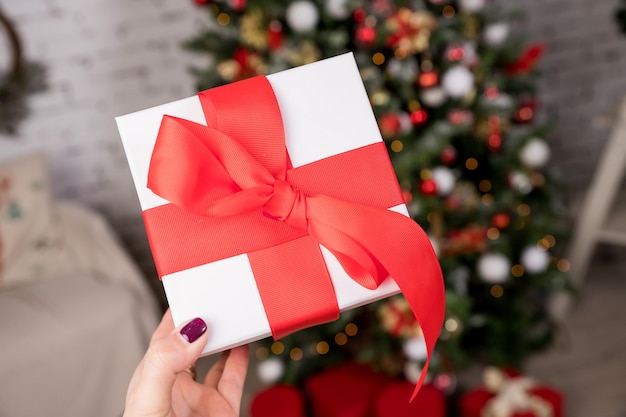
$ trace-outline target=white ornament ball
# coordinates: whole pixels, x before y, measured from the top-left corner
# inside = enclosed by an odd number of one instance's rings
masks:
[[[477,264],[477,271],[480,278],[487,283],[496,284],[505,282],[509,278],[511,265],[510,260],[502,254],[498,253],[488,253],[481,256]]]
[[[464,65],[471,66],[475,65],[478,61],[478,56],[474,42],[467,42],[463,45],[463,49],[464,53],[461,61]]]
[[[530,168],[539,168],[544,166],[548,162],[551,153],[550,148],[544,139],[533,137],[523,146],[519,154],[519,158],[523,164]]]
[[[259,363],[258,365],[257,372],[260,380],[265,383],[271,384],[279,380],[283,375],[285,370],[285,366],[282,360],[276,357],[272,357]]]
[[[509,180],[512,186],[518,191],[523,194],[527,194],[531,192],[533,188],[532,183],[531,185],[530,178],[524,173],[519,171],[515,171],[509,174]]]
[[[315,29],[319,20],[319,11],[313,2],[306,0],[298,0],[289,5],[286,11],[286,20],[290,27],[292,29],[297,32],[307,32]]]
[[[335,19],[342,20],[347,18],[350,14],[350,10],[347,5],[348,1],[346,0],[325,0],[325,5],[326,11],[329,15]]]
[[[549,252],[545,250],[536,246],[529,246],[523,250],[520,259],[520,261],[526,272],[534,274],[542,273],[546,271],[549,265],[550,261],[550,257]]]
[[[426,105],[430,107],[435,108],[439,107],[447,100],[447,96],[444,90],[440,87],[433,87],[422,90],[420,93],[420,97],[422,102]]]
[[[452,171],[448,168],[443,166],[433,168],[431,172],[432,178],[435,183],[437,187],[437,191],[438,195],[443,196],[447,196],[453,191],[456,184],[456,180],[455,176]]]
[[[490,104],[500,109],[511,109],[514,103],[513,100],[510,95],[500,92],[497,96],[490,101]]]
[[[474,83],[474,76],[465,66],[459,65],[446,70],[442,78],[442,86],[445,92],[450,96],[454,98],[461,98],[471,91]]]
[[[414,80],[417,74],[418,70],[416,61],[412,60],[400,60],[393,58],[388,62],[387,68],[387,72],[395,78],[408,82]]]
[[[404,375],[407,380],[408,381],[414,384],[418,383],[422,371],[422,367],[419,363],[411,361],[407,361],[404,366]]]
[[[413,127],[413,123],[411,121],[410,116],[408,113],[404,112],[400,112],[399,114],[398,112],[398,118],[400,126],[400,131],[402,134],[406,134],[410,132],[411,131]]]
[[[483,36],[485,43],[493,47],[501,46],[507,39],[509,35],[510,31],[510,25],[505,22],[500,22],[487,25],[484,29]]]
[[[424,361],[427,357],[427,350],[425,342],[423,337],[415,337],[405,341],[402,348],[405,356],[410,360],[415,361]]]
[[[459,0],[459,7],[464,10],[470,12],[477,12],[481,10],[485,7],[486,3],[486,0]]]

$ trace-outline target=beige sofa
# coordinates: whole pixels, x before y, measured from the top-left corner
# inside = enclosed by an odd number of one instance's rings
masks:
[[[143,354],[159,316],[157,304],[142,275],[124,250],[114,233],[101,215],[77,203],[57,201],[50,196],[44,157],[40,154],[1,152],[0,157],[0,231],[2,266],[0,288],[0,416],[24,417],[45,415],[50,416],[79,417],[117,416],[122,415],[126,388],[133,371]]]

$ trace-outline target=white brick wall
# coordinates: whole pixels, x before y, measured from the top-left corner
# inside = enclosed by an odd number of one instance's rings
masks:
[[[522,25],[524,33],[533,41],[546,42],[547,50],[540,67],[543,74],[539,87],[542,113],[549,116],[557,123],[557,127],[549,136],[553,152],[552,162],[560,169],[568,184],[570,193],[575,195],[585,190],[589,183],[609,132],[608,118],[613,117],[617,107],[626,93],[626,35],[621,35],[613,19],[613,14],[618,3],[616,0],[516,0],[515,5],[526,12],[526,18]]]
[[[82,201],[98,209],[109,217],[147,271],[152,271],[152,261],[147,247],[136,196],[113,118],[118,115],[193,94],[194,82],[186,70],[193,57],[180,50],[180,42],[192,36],[206,15],[189,0],[9,0],[3,3],[5,10],[16,22],[25,42],[27,54],[42,61],[48,66],[50,90],[32,100],[33,113],[21,130],[21,140],[39,144],[49,151],[56,194]],[[615,0],[517,0],[516,4],[527,11],[527,18],[522,27],[531,39],[546,42],[548,49],[541,66],[544,73],[540,88],[543,113],[555,118],[559,126],[551,135],[555,165],[561,168],[573,191],[583,189],[588,183],[608,132],[594,125],[594,120],[610,114],[626,91],[626,38],[618,34],[612,19]]]
[[[11,0],[3,2],[5,12],[14,20],[23,39],[27,55],[44,63],[49,71],[49,91],[32,98],[32,114],[20,130],[20,142],[36,143],[48,151],[56,195],[80,200],[102,212],[109,218],[147,271],[152,271],[152,262],[146,242],[137,199],[114,120],[116,116],[193,94],[194,81],[186,70],[194,58],[180,49],[180,42],[196,33],[205,16],[191,1],[137,0]]]

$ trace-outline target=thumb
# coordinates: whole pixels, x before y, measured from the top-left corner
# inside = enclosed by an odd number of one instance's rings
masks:
[[[172,388],[178,374],[194,364],[200,355],[208,340],[207,325],[200,317],[183,324],[161,337],[153,338],[144,358],[141,379],[137,387],[136,398],[141,402],[147,401],[151,406],[152,410],[166,413],[170,411],[172,395]]]

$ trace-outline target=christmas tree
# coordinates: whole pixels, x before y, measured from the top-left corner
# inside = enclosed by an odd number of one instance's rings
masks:
[[[550,126],[536,121],[535,67],[543,52],[542,44],[528,45],[512,34],[511,23],[517,14],[484,0],[440,0],[418,1],[386,0],[195,0],[203,12],[210,13],[212,25],[185,44],[185,48],[208,58],[207,66],[193,69],[200,90],[262,74],[271,73],[349,51],[353,51],[412,217],[430,234],[445,276],[447,313],[431,371],[441,376],[440,385],[445,388],[454,372],[471,363],[521,366],[526,358],[549,345],[554,329],[545,308],[550,294],[566,287],[567,260],[559,258],[557,251],[567,237],[561,184],[549,164],[550,150],[545,138]],[[268,340],[256,350],[261,377],[268,382],[280,380],[297,383],[317,371],[351,359],[369,362],[386,372],[415,381],[426,355],[421,333],[402,295],[345,313],[335,322],[302,331],[275,342]]]

